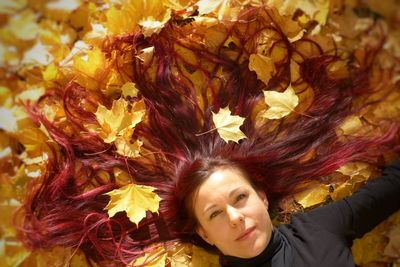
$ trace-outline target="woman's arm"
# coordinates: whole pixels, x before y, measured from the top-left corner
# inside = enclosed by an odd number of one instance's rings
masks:
[[[335,234],[350,236],[354,238],[360,237],[396,211],[400,209],[400,158],[385,168],[381,176],[369,182],[364,186],[350,196],[341,200],[313,210],[307,213],[312,219],[316,223]]]

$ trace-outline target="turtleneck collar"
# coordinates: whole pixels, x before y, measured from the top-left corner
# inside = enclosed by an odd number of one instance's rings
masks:
[[[247,259],[230,256],[224,256],[224,262],[223,266],[230,267],[281,267],[291,266],[292,256],[292,249],[286,238],[277,228],[273,228],[270,242],[269,243],[265,250],[258,255],[252,258]]]

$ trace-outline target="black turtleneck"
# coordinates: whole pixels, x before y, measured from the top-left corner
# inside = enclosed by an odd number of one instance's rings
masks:
[[[291,245],[290,247],[287,239],[278,229],[274,228],[272,232],[271,239],[266,249],[262,253],[257,256],[253,258],[248,259],[244,259],[230,256],[225,256],[225,260],[230,264],[226,266],[237,267],[244,267],[263,266],[267,267],[274,266],[290,266],[291,262],[293,258]]]
[[[351,252],[352,239],[360,237],[394,212],[400,209],[400,160],[398,160],[385,169],[382,176],[369,182],[351,196],[305,213],[298,213],[293,215],[290,224],[280,226],[273,229],[271,240],[266,249],[256,257],[247,259],[225,256],[223,266],[230,267],[349,267],[355,266]]]

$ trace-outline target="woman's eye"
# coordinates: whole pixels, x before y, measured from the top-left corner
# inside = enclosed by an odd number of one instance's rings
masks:
[[[236,198],[236,202],[237,202],[247,197],[247,195],[243,193],[244,194],[239,194]]]
[[[215,211],[212,213],[211,214],[209,217],[210,220],[216,217],[220,212],[221,211]]]

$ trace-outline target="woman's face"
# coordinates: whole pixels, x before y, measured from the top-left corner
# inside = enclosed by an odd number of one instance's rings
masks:
[[[199,224],[197,228],[197,233],[208,243],[217,247],[223,254],[243,258],[250,258],[258,255],[266,248],[270,240],[272,231],[272,224],[268,212],[268,203],[264,192],[259,192],[255,190],[249,182],[239,171],[229,168],[221,168],[213,173],[200,187],[197,195],[194,200],[194,211]]]

